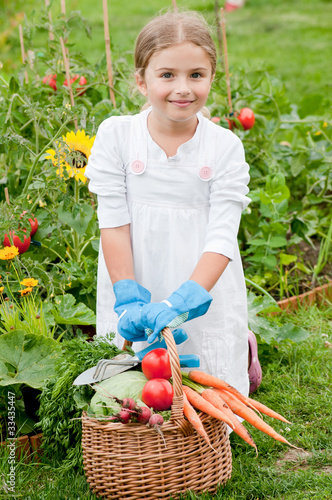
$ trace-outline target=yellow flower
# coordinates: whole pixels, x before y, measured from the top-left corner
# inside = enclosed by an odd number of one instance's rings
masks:
[[[0,249],[0,260],[10,260],[19,255],[19,252],[17,247],[13,246],[8,246],[10,247],[5,247],[2,249]]]
[[[316,134],[313,135],[318,136],[322,134],[322,133],[320,130],[314,133]]]
[[[4,289],[3,285],[1,288],[0,286],[0,293],[2,293]]]
[[[24,296],[28,294],[33,291],[33,288],[32,287],[28,287],[24,289],[19,291],[22,297],[23,296]]]
[[[60,177],[64,177],[63,173],[65,167],[70,177],[75,177],[76,180],[81,180],[84,184],[87,179],[84,174],[88,159],[91,153],[91,149],[94,142],[95,137],[90,138],[88,135],[86,135],[84,130],[77,130],[77,132],[68,132],[63,138],[64,143],[57,142],[57,152],[53,149],[47,150],[48,156],[44,157],[51,160],[54,166],[58,167],[56,172]]]
[[[26,287],[33,287],[38,285],[38,280],[33,278],[25,278],[24,280],[19,283],[23,285]]]
[[[323,128],[327,128],[328,127],[328,123],[326,122],[323,123]]]

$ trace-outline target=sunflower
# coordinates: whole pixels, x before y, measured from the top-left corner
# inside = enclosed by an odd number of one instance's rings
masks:
[[[5,247],[2,249],[0,249],[0,260],[10,260],[19,255],[19,252],[17,247],[15,246],[8,246],[10,247]]]
[[[23,285],[26,287],[33,287],[38,285],[38,280],[33,278],[25,278],[24,280],[19,283]]]
[[[33,288],[31,287],[27,287],[27,288],[20,290],[19,289],[19,293],[22,295],[20,296],[24,296],[28,294],[33,291]]]
[[[54,166],[58,167],[56,172],[60,177],[64,177],[64,168],[66,168],[69,177],[75,177],[76,181],[81,180],[84,184],[87,179],[84,174],[88,159],[91,153],[91,149],[94,142],[95,136],[91,138],[87,135],[86,135],[84,130],[77,130],[77,132],[68,132],[63,138],[63,142],[56,142],[57,150],[51,149],[47,149],[48,156],[44,157],[51,160]]]

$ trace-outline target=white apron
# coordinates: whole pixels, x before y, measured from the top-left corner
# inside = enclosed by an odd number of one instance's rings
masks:
[[[215,165],[215,150],[206,147],[208,130],[204,119],[200,125],[202,127],[196,162],[187,163],[178,161],[177,156],[170,158],[159,156],[159,160],[148,159],[148,147],[152,140],[147,128],[146,114],[142,113],[133,117],[130,134],[131,148],[126,173],[127,202],[131,220],[131,236],[136,280],[152,293],[152,302],[158,302],[166,298],[184,282],[189,279],[202,253],[205,239],[209,215],[210,183]],[[245,283],[239,250],[236,244],[235,254],[222,276],[210,292],[214,300],[206,314],[182,325],[188,335],[187,341],[178,347],[179,354],[196,353],[200,358],[200,369],[225,380],[243,393],[248,395],[249,385],[247,367],[248,362],[247,307]],[[124,340],[117,332],[117,316],[113,309],[115,297],[100,245],[98,273],[97,306],[97,335],[104,335],[108,332],[116,332],[115,343],[121,348]],[[146,346],[145,342],[133,343],[133,349],[137,351]],[[180,147],[187,148],[188,142]]]

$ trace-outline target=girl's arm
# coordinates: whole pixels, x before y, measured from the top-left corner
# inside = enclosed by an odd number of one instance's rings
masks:
[[[130,236],[130,224],[125,225],[113,228],[105,228],[101,229],[101,241],[105,262],[113,285],[118,281],[125,279],[135,280],[133,261],[132,250]]]
[[[212,252],[204,252],[201,257],[190,278],[192,280],[196,282],[208,291],[210,291],[218,280],[222,274],[229,263],[230,259],[224,255]]]

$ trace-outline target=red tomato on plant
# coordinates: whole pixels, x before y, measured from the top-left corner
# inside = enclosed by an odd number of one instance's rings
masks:
[[[14,231],[10,231],[9,233],[10,239],[6,233],[5,236],[3,243],[3,246],[11,246],[13,245],[18,248],[19,253],[22,254],[27,251],[30,245],[31,239],[31,237],[29,236],[24,235],[24,237],[23,241],[20,239],[18,235],[16,235]]]
[[[142,400],[147,406],[151,407],[156,411],[164,411],[170,409],[173,399],[173,387],[169,381],[164,379],[156,378],[148,381],[145,385],[142,392]]]
[[[238,114],[237,118],[240,122],[245,130],[251,129],[254,125],[255,121],[255,116],[253,111],[249,108],[246,107],[241,109],[239,114]]]
[[[36,232],[38,228],[38,222],[37,218],[33,216],[33,213],[32,216],[34,217],[33,219],[31,218],[28,219],[30,223],[31,227],[30,236],[33,236]],[[26,211],[27,210],[23,211],[22,216],[23,216],[28,212]]]
[[[171,367],[170,363],[169,356],[167,349],[162,348],[158,348],[151,351],[145,355],[142,361],[142,370],[144,374],[149,380],[155,378],[168,379],[172,377]]]
[[[76,74],[71,78],[70,79],[70,84],[72,84],[78,80],[78,84],[80,85],[77,89],[78,95],[80,95],[84,94],[85,90],[82,86],[86,85],[87,83],[87,79],[83,76],[78,75],[80,74]],[[68,84],[67,80],[68,79],[64,80],[64,85],[67,86],[68,86]]]
[[[211,118],[211,121],[215,123],[219,123],[221,121],[220,117],[215,116]]]
[[[57,75],[55,74],[51,74],[53,75],[47,75],[43,78],[42,82],[45,84],[49,85],[55,92],[57,89],[56,81]]]

